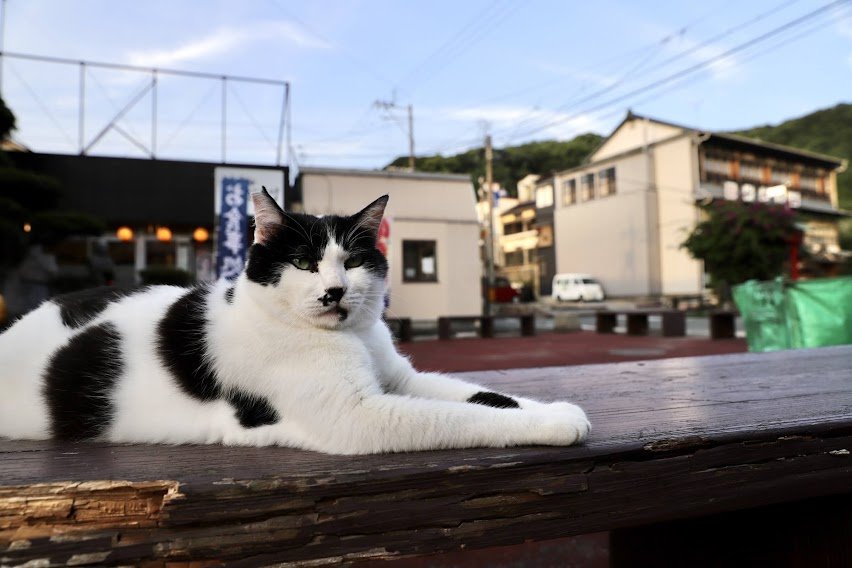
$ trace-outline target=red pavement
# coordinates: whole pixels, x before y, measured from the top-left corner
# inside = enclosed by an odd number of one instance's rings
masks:
[[[715,340],[699,337],[628,336],[621,334],[598,334],[594,332],[579,331],[571,333],[546,333],[533,337],[499,337],[491,339],[467,338],[447,340],[426,340],[399,344],[399,349],[410,356],[416,368],[420,370],[452,372],[589,364],[747,352],[747,345],[744,339]]]

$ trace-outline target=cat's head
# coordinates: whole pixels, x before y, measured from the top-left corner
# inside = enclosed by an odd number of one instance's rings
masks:
[[[378,231],[389,196],[382,196],[352,216],[315,216],[284,212],[264,190],[252,195],[255,211],[254,243],[249,250],[245,273],[248,280],[256,285],[255,292],[262,295],[264,301],[274,303],[276,311],[305,320],[318,327],[334,329],[353,326],[378,319],[385,306],[387,262],[383,254],[376,248]]]

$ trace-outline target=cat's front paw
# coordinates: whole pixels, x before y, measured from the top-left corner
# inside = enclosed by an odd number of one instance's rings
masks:
[[[557,421],[561,426],[567,430],[566,435],[571,440],[567,444],[581,443],[586,440],[591,430],[591,425],[585,413],[579,406],[567,402],[559,401],[545,405],[545,412],[550,416],[551,420]]]

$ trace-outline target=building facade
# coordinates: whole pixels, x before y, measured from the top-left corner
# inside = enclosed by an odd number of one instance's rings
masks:
[[[841,159],[727,134],[701,131],[628,113],[626,118],[582,166],[558,173],[538,187],[552,186],[555,272],[589,273],[601,280],[609,296],[641,296],[656,297],[701,294],[705,285],[703,266],[679,246],[700,219],[701,211],[696,205],[718,199],[784,202],[797,211],[797,218],[804,231],[804,243],[809,249],[840,253],[837,222],[847,214],[838,210],[836,176],[846,165]]]
[[[110,157],[36,153],[25,151],[14,151],[6,153],[19,168],[49,175],[57,179],[62,189],[58,209],[79,211],[93,216],[105,222],[107,231],[99,237],[71,238],[58,245],[55,251],[63,279],[84,281],[87,265],[97,247],[104,247],[113,265],[113,284],[130,288],[140,283],[140,273],[147,269],[175,269],[186,272],[196,281],[215,280],[214,239],[216,232],[214,208],[218,171],[254,172],[275,180],[276,188],[265,182],[272,192],[283,197],[287,194],[288,169],[283,167]]]
[[[479,259],[480,230],[477,216],[474,191],[469,176],[458,175],[302,167],[297,180],[291,208],[313,214],[352,214],[386,193],[390,198],[385,214],[389,231],[387,247],[391,301],[388,312],[389,316],[429,319],[447,315],[477,315],[481,313],[481,267]]]
[[[539,277],[537,256],[538,238],[538,233],[536,225],[536,210],[534,201],[522,201],[501,213],[499,223],[502,227],[502,235],[499,241],[499,248],[502,258],[500,273],[508,278],[514,287],[518,289],[524,286],[536,287]]]

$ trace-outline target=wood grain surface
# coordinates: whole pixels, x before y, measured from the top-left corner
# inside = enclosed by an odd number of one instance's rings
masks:
[[[500,545],[680,520],[811,498],[852,493],[852,346],[762,354],[729,355],[614,364],[468,373],[464,376],[502,391],[549,400],[570,399],[587,409],[594,429],[585,446],[565,448],[534,447],[440,451],[352,457],[329,456],[284,448],[75,444],[0,440],[0,565],[104,565],[200,562],[192,565],[258,565],[308,561],[350,563]]]

